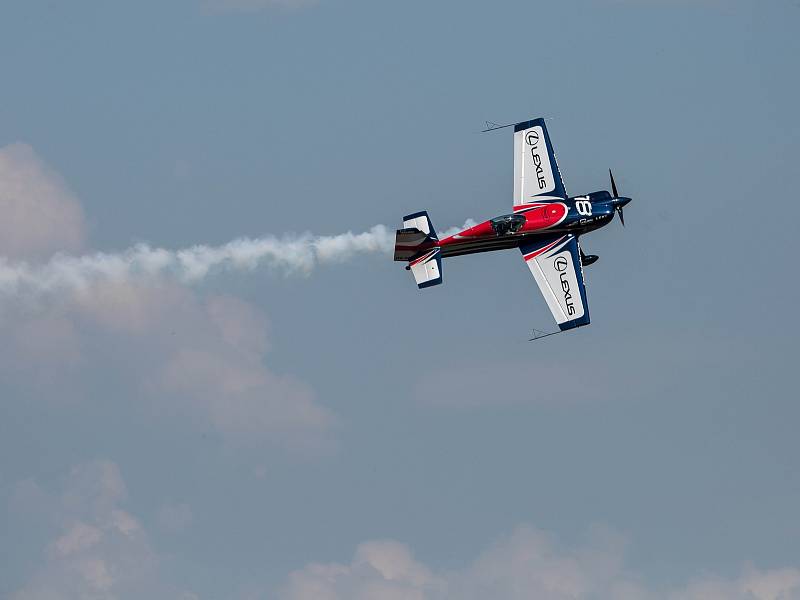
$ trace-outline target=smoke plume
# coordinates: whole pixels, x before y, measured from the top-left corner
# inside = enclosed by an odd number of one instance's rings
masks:
[[[197,283],[217,271],[250,271],[260,268],[273,268],[288,274],[310,274],[317,265],[346,262],[359,255],[370,254],[390,254],[394,244],[394,232],[383,225],[376,225],[366,232],[355,234],[351,232],[330,236],[315,236],[308,234],[237,239],[220,246],[198,245],[174,251],[141,243],[119,253],[100,252],[79,256],[57,254],[45,263],[35,264],[0,257],[0,295],[8,296],[45,294],[56,291],[81,291],[98,282],[107,281],[117,282],[160,277],[169,277],[184,283]],[[448,236],[462,228],[456,228],[442,233]],[[473,222],[468,220],[464,227],[470,226]]]

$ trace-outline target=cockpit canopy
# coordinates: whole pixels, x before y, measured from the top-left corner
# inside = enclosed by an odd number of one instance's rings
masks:
[[[491,219],[490,223],[496,235],[501,236],[518,232],[526,222],[526,217],[522,214],[507,214]]]

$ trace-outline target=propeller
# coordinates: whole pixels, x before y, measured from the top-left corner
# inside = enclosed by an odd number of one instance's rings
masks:
[[[611,181],[612,190],[613,198],[619,198],[619,195],[617,189],[612,171],[609,168],[609,173]],[[623,208],[623,204],[617,204],[616,209],[619,215],[620,220],[622,225],[625,226]]]

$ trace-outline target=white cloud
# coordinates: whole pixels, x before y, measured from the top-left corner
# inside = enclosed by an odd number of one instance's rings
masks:
[[[15,258],[44,258],[56,251],[78,251],[84,246],[85,224],[82,210],[76,198],[69,192],[64,181],[41,160],[28,144],[16,143],[0,148],[0,234],[0,255]]]
[[[624,545],[619,537],[601,529],[593,532],[586,544],[574,549],[561,549],[544,533],[529,526],[523,526],[490,546],[464,570],[437,572],[415,559],[407,546],[393,541],[366,542],[358,546],[353,559],[349,564],[311,564],[291,574],[280,593],[282,600],[449,600],[595,600],[800,600],[800,569],[792,568],[761,571],[750,567],[740,576],[728,580],[708,577],[693,582],[681,588],[670,590],[650,588],[638,577],[624,567]]]
[[[123,599],[149,598],[160,599],[192,597],[164,582],[159,567],[160,559],[139,521],[122,507],[126,496],[125,486],[117,466],[110,461],[93,461],[75,467],[65,480],[61,491],[50,495],[47,513],[39,515],[46,520],[56,520],[58,530],[46,549],[44,563],[24,586],[11,596],[12,600]],[[31,482],[22,482],[23,494],[29,493]]]

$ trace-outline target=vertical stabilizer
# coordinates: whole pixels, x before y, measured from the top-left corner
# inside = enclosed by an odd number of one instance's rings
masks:
[[[421,211],[404,217],[403,220],[403,228],[416,228],[430,236],[433,240],[438,240],[436,232],[426,211]]]

